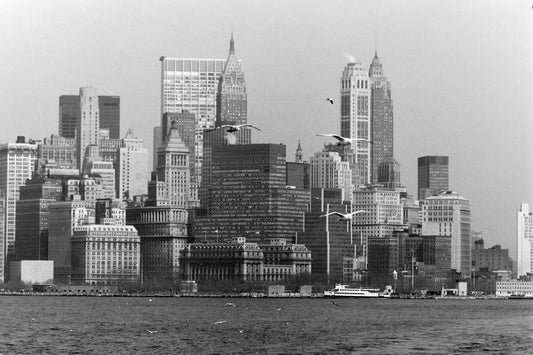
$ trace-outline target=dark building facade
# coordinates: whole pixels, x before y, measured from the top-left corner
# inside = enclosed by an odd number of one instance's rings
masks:
[[[499,270],[508,270],[512,271],[512,261],[509,255],[509,249],[501,249],[501,245],[495,245],[490,248],[485,248],[483,238],[475,242],[475,246],[472,250],[472,266],[475,271],[487,271],[489,272]]]
[[[394,142],[393,137],[393,104],[391,96],[391,87],[390,83],[384,75],[383,68],[376,52],[369,70],[369,75],[371,86],[371,100],[370,104],[371,118],[371,139],[372,143],[371,150],[371,181],[374,183],[378,182],[378,165],[387,157],[391,157],[394,155],[393,146]]]
[[[300,189],[310,189],[310,167],[309,163],[305,162],[300,163],[292,162],[287,162],[287,175],[286,184],[289,186],[293,186]]]
[[[26,184],[20,187],[20,198],[17,202],[17,207],[15,251],[15,258],[18,260],[48,260],[48,229],[49,203],[60,200],[62,192],[62,187],[60,182],[40,179],[33,179]]]
[[[247,144],[245,145],[226,145],[217,147],[212,153],[212,160],[210,172],[210,184],[207,188],[208,201],[206,211],[206,216],[197,220],[195,231],[195,236],[200,238],[205,237],[230,239],[238,236],[249,235],[250,242],[259,242],[272,238],[286,238],[293,239],[303,228],[303,214],[308,210],[310,191],[286,186],[286,147],[281,144]]]
[[[311,211],[305,213],[305,226],[304,231],[298,234],[298,242],[303,244],[312,252],[312,274],[319,275],[329,276],[330,280],[339,282],[344,281],[353,281],[349,270],[348,274],[344,271],[346,262],[353,265],[355,256],[355,242],[352,238],[351,227],[349,223],[345,221],[340,221],[336,216],[324,217],[319,217],[329,212],[338,212],[345,213],[349,208],[349,204],[342,201],[342,191],[338,189],[313,188],[311,191]]]
[[[236,58],[233,35],[231,36],[229,54],[219,81],[217,95],[217,122],[224,124],[243,124],[247,123],[247,95],[244,74],[241,67],[241,62]]]
[[[426,156],[418,158],[418,199],[421,200],[443,191],[447,191],[449,188],[449,158],[446,156]]]
[[[382,186],[386,188],[393,189],[401,187],[400,176],[400,164],[391,156],[383,158],[378,164],[377,174],[377,183]]]
[[[393,274],[395,270],[404,284],[404,288],[415,284],[420,288],[429,288],[437,290],[447,283],[447,278],[450,271],[451,255],[451,236],[423,236],[411,234],[407,232],[394,232],[392,236],[380,237],[382,238],[372,236],[368,238],[368,261],[367,268],[369,280],[373,286],[382,287],[393,282]]]
[[[59,135],[66,138],[75,138],[77,123],[80,117],[80,96],[76,95],[61,95],[59,98]],[[105,128],[109,129],[109,138],[114,139],[120,139],[120,96],[108,96],[98,95],[99,109],[99,116],[100,128]]]

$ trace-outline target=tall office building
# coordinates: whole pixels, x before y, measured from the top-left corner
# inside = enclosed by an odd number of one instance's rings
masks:
[[[516,257],[517,267],[517,277],[524,276],[529,273],[533,273],[533,214],[530,210],[530,207],[528,203],[522,203],[520,210],[517,214],[517,237],[516,241],[517,245],[517,253]]]
[[[156,172],[158,181],[164,182],[165,190],[170,206],[180,208],[188,208],[189,204],[190,184],[189,151],[185,144],[181,139],[175,121],[172,126],[162,145],[158,150],[158,163]]]
[[[81,172],[85,171],[85,165],[87,162],[86,156],[89,155],[89,145],[98,146],[99,140],[99,125],[100,119],[99,115],[98,98],[97,93],[95,88],[88,87],[80,88],[80,116],[77,123],[76,130],[77,147],[79,167]]]
[[[354,192],[353,209],[355,211],[361,210],[366,212],[357,214],[354,218],[353,225],[353,231],[355,243],[358,249],[358,255],[363,256],[366,260],[368,256],[367,249],[367,241],[369,237],[373,236],[381,238],[391,236],[394,231],[404,230],[407,226],[403,222],[403,213],[400,192],[387,189],[372,187],[368,187]]]
[[[219,146],[212,152],[211,179],[208,193],[210,197],[206,212],[206,216],[196,221],[195,238],[215,238],[219,237],[225,240],[235,237],[244,236],[252,242],[259,242],[271,238],[285,238],[294,239],[297,233],[303,230],[303,214],[307,211],[310,195],[309,190],[286,185],[286,147],[281,144],[248,144],[244,145],[229,145]]]
[[[42,179],[35,175],[32,179],[28,181],[26,185],[20,186],[20,198],[16,204],[16,239],[15,243],[16,255],[16,260],[48,260],[48,227],[49,203],[61,199],[62,187],[60,182],[49,179]]]
[[[75,138],[77,126],[80,116],[80,95],[61,95],[59,98],[59,135],[66,138]],[[104,128],[109,129],[109,134],[111,139],[120,139],[120,96],[114,96],[98,95],[98,106],[100,115],[99,128]]]
[[[247,96],[244,75],[242,68],[242,63],[236,58],[235,52],[233,34],[231,35],[229,54],[223,71],[220,78],[217,94],[217,121],[223,124],[243,124],[247,123]]]
[[[422,200],[433,195],[449,189],[449,158],[446,156],[426,156],[418,158],[418,199]]]
[[[437,235],[446,235],[451,236],[451,269],[455,269],[458,272],[469,274],[472,266],[471,249],[471,208],[468,200],[452,191],[446,191],[436,195],[431,196],[421,201],[422,205],[422,236]]]
[[[150,175],[148,169],[148,151],[143,145],[143,139],[134,137],[132,131],[128,130],[127,134],[122,140],[122,145],[117,154],[117,158],[115,172],[116,175],[115,180],[116,185],[115,190],[119,199],[126,198],[131,199],[136,195],[142,195],[147,193],[147,184]]]
[[[400,164],[391,156],[387,156],[381,160],[378,164],[377,171],[377,184],[382,186],[386,188],[393,189],[401,187],[400,176]]]
[[[252,131],[248,128],[243,128],[236,132],[228,132],[224,129],[207,130],[204,132],[203,161],[201,174],[202,176],[202,184],[199,190],[200,206],[204,209],[208,207],[211,196],[209,196],[208,191],[212,183],[211,175],[212,171],[212,161],[213,153],[219,146],[241,144],[251,144],[251,137]]]
[[[369,70],[369,75],[371,87],[371,106],[370,110],[371,118],[371,139],[372,143],[371,150],[371,179],[373,183],[378,183],[378,168],[380,163],[387,157],[392,157],[394,153],[393,148],[393,104],[391,96],[391,87],[390,83],[384,75],[383,67],[376,52]]]
[[[197,207],[199,204],[199,196],[198,175],[195,170],[196,152],[196,116],[194,113],[184,110],[182,112],[168,113],[163,113],[162,126],[162,135],[161,142],[167,137],[173,124],[177,130],[181,139],[189,151],[190,189],[189,202],[191,207]],[[205,149],[204,151],[204,164],[205,162]],[[156,164],[154,171],[157,169],[157,162]],[[155,156],[157,161],[157,150]],[[205,141],[205,132],[204,134],[204,143]]]
[[[352,172],[349,163],[341,160],[341,158],[338,153],[323,151],[315,153],[315,155],[310,158],[310,174],[311,188],[332,188],[339,189],[343,192],[341,197],[342,201],[352,201],[354,187],[352,183]]]
[[[190,152],[195,159],[190,163],[194,164],[194,170],[197,175],[197,181],[201,186],[201,167],[203,160],[203,148],[204,130],[214,128],[216,116],[216,99],[220,76],[224,70],[226,59],[182,59],[161,57],[161,120],[165,113],[173,113],[187,111],[195,114],[196,119],[195,132],[196,136],[194,152]],[[162,132],[161,138],[166,137],[166,132]],[[160,127],[164,126],[162,121]],[[159,147],[161,143],[153,148]]]
[[[35,168],[38,150],[37,145],[32,143],[25,143],[24,137],[19,137],[16,143],[8,143],[0,145],[0,191],[3,191],[5,196],[4,229],[4,239],[3,243],[0,247],[0,282],[4,282],[5,272],[4,266],[7,264],[8,258],[14,256],[15,252],[16,222],[16,202],[19,198],[19,187],[25,184],[27,179],[30,179]]]
[[[349,62],[344,69],[341,78],[341,106],[340,129],[341,136],[349,138],[360,138],[368,140],[372,139],[370,102],[371,92],[370,78],[367,71],[364,70],[360,62]],[[353,175],[355,188],[357,189],[371,182],[371,144],[361,140],[350,145],[354,153],[349,155],[351,160],[350,162],[354,168]]]

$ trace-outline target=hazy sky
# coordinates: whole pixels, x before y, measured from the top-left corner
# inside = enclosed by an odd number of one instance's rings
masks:
[[[306,161],[328,141],[314,133],[339,133],[339,106],[325,102],[325,96],[339,99],[341,73],[349,57],[355,57],[368,68],[376,47],[386,75],[391,82],[394,105],[395,157],[400,162],[402,182],[413,196],[417,194],[417,158],[426,155],[448,155],[450,159],[450,187],[472,202],[472,229],[482,231],[487,247],[497,243],[510,250],[515,259],[516,214],[522,202],[533,203],[533,0],[495,1],[249,1],[72,1],[0,1],[0,143],[11,142],[19,135],[40,139],[58,131],[58,97],[63,94],[77,94],[80,87],[89,85],[101,88],[101,94],[121,95],[121,131],[123,135],[130,126],[151,150],[153,126],[159,125],[160,101],[160,56],[191,58],[227,58],[230,35],[234,33],[237,57],[242,59],[248,93],[249,122],[262,128],[263,132],[254,131],[254,142],[286,143],[288,160],[293,161],[297,142],[301,140]]]

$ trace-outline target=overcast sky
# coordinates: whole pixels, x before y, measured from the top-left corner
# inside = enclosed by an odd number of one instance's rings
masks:
[[[130,126],[151,150],[153,127],[160,124],[160,56],[191,58],[227,58],[230,35],[234,33],[236,53],[243,63],[248,94],[248,121],[262,128],[263,132],[254,131],[254,142],[286,143],[288,160],[293,161],[297,142],[301,140],[306,161],[328,141],[314,133],[339,133],[339,106],[325,103],[326,96],[339,99],[341,73],[349,57],[354,57],[368,68],[376,47],[386,75],[391,82],[394,105],[395,157],[400,162],[402,182],[413,196],[417,194],[417,158],[426,155],[446,155],[450,157],[450,188],[472,201],[472,230],[482,231],[487,245],[500,244],[515,258],[516,213],[522,202],[533,203],[533,0],[495,1],[247,1],[49,1],[0,1],[0,143],[11,142],[19,135],[40,139],[58,131],[58,97],[63,94],[77,94],[81,86],[99,87],[102,93],[121,96],[121,131],[123,136]]]

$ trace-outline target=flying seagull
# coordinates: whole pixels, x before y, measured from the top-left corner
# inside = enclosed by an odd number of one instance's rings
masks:
[[[227,132],[231,132],[230,133],[234,132],[239,131],[244,127],[248,127],[256,129],[260,131],[262,130],[250,124],[231,125],[227,124],[225,125],[221,125],[220,128],[227,128]]]
[[[221,321],[214,322],[214,324],[222,324],[228,322],[225,320]]]
[[[353,218],[356,214],[368,212],[368,211],[363,210],[360,210],[345,214],[338,212],[332,212],[319,216],[322,217],[326,217],[331,215],[335,215],[338,216],[340,221],[348,221],[353,220]]]
[[[334,100],[331,98],[329,97],[325,99],[327,101],[331,103],[329,104],[334,104]]]
[[[364,138],[347,138],[337,134],[322,134],[318,133],[320,134],[316,134],[316,136],[321,136],[330,137],[334,138],[338,140],[337,145],[348,145],[355,141],[364,141],[370,144],[372,144],[373,143],[369,140]]]
[[[157,331],[153,330],[146,329],[147,332],[151,334],[157,333]]]

